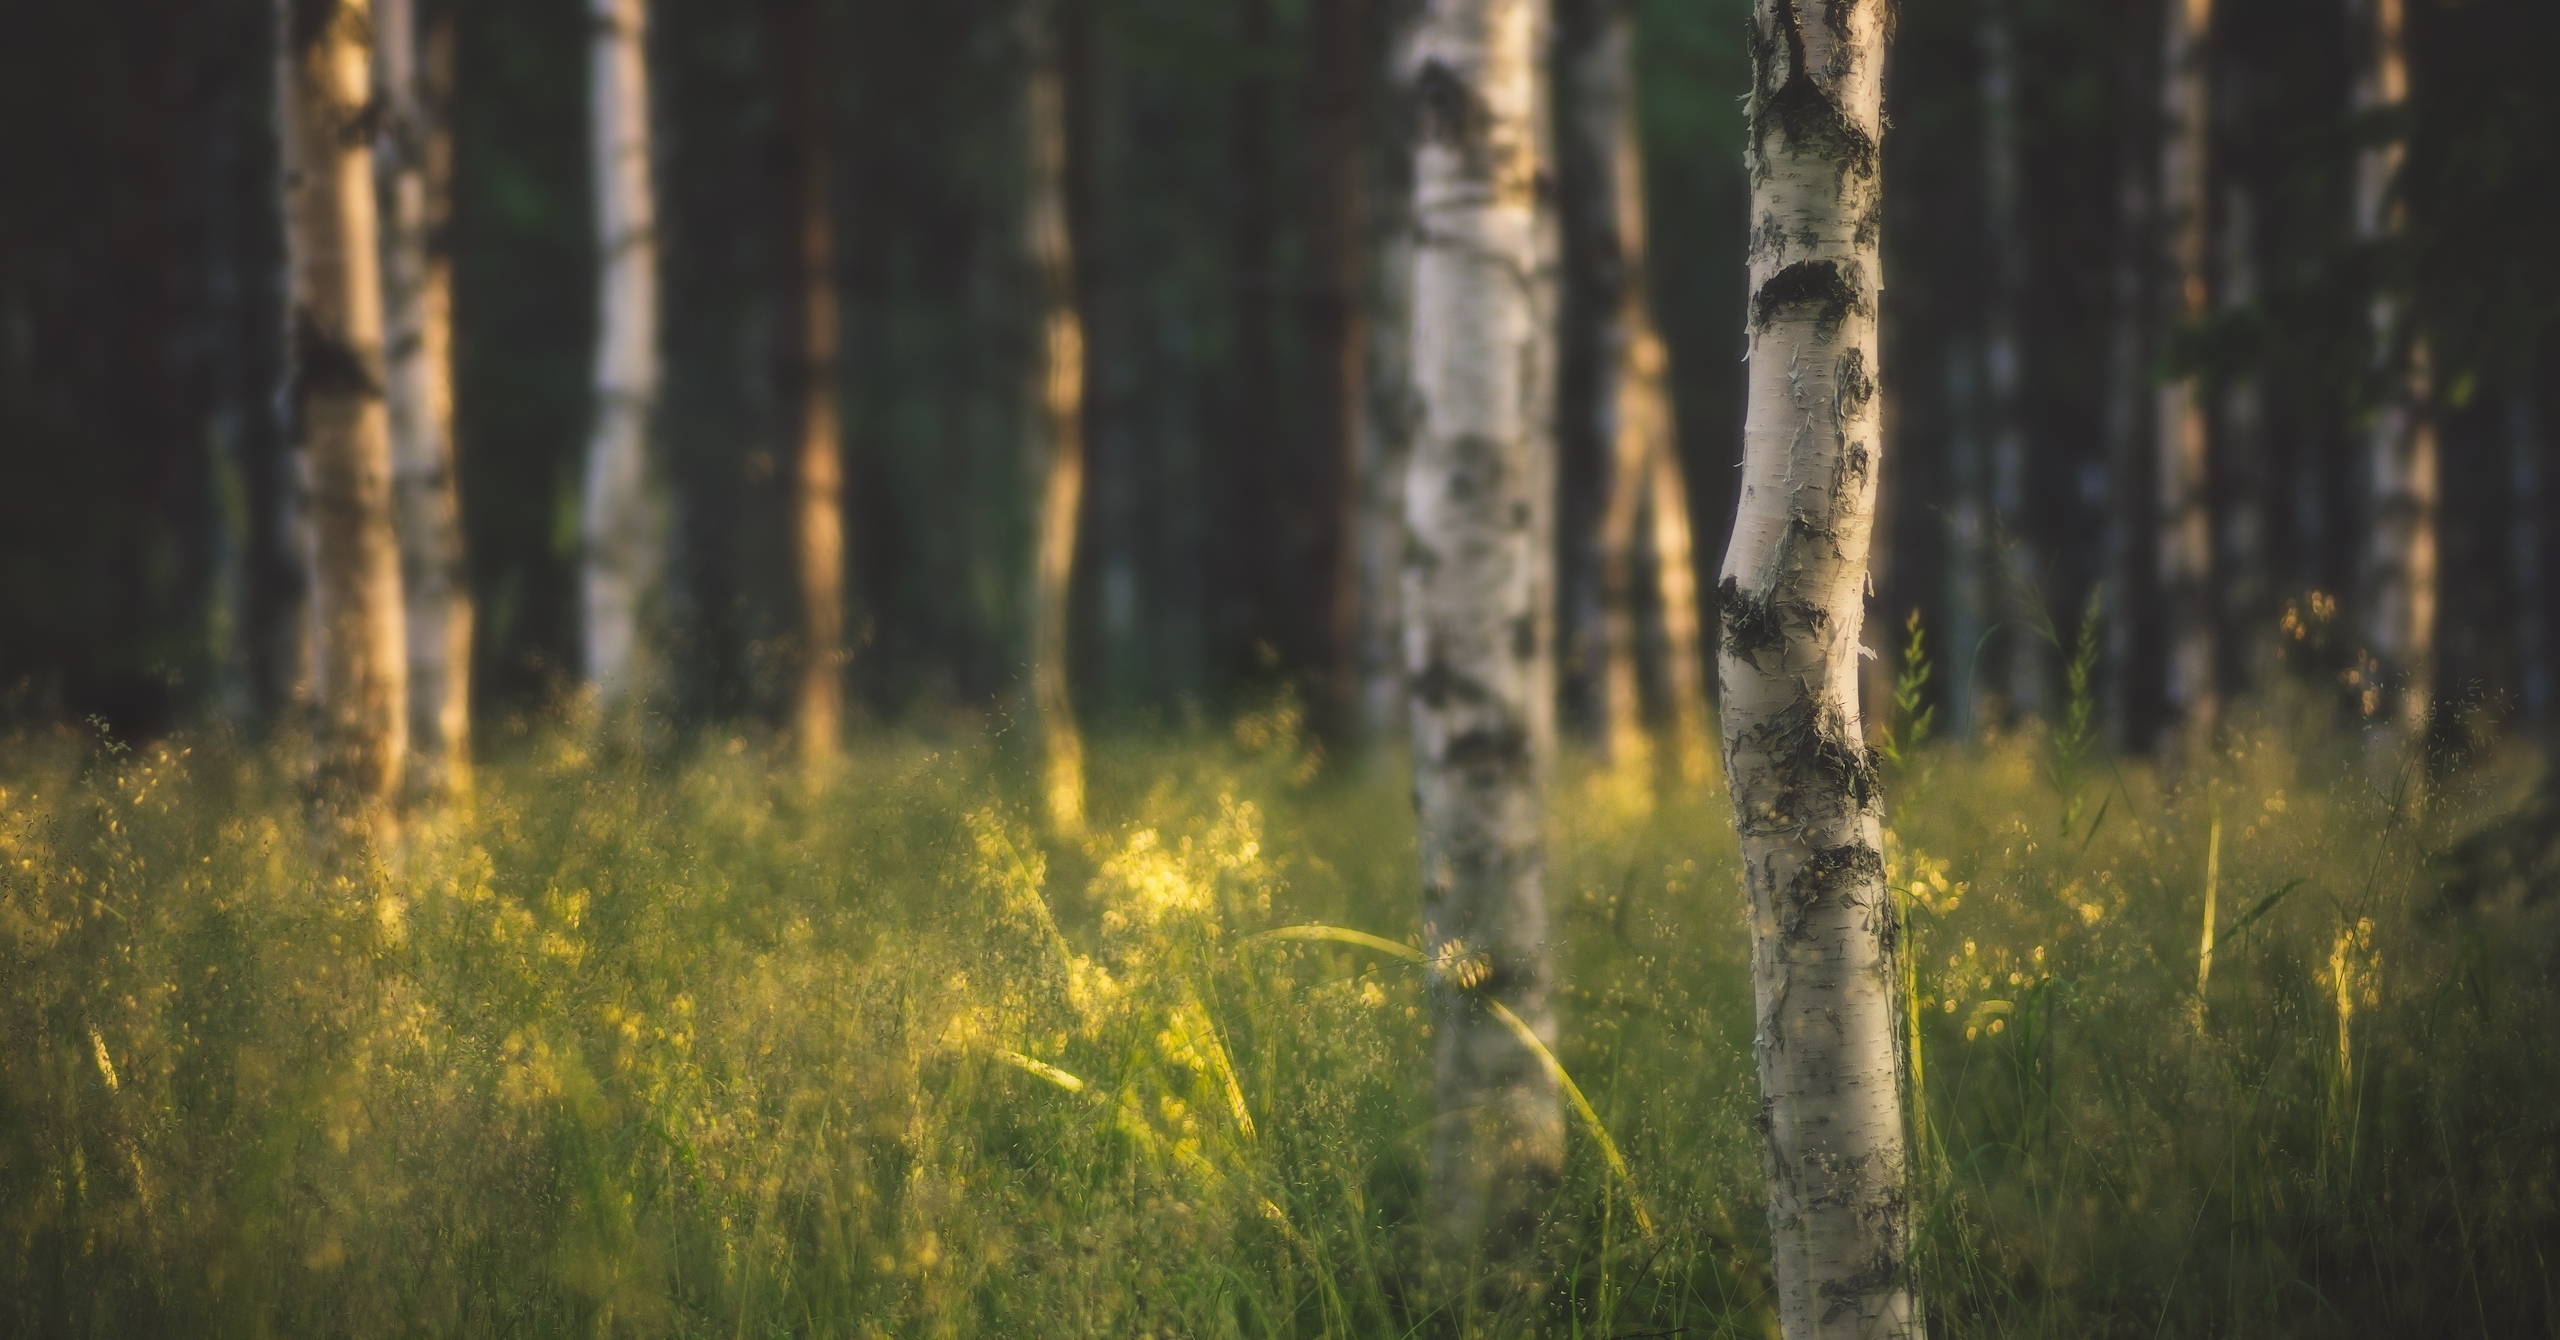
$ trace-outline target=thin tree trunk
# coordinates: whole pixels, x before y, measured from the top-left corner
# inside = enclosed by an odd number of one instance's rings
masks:
[[[1694,785],[1709,780],[1715,758],[1706,722],[1707,697],[1694,541],[1684,472],[1668,421],[1669,397],[1661,385],[1667,360],[1657,339],[1640,346],[1640,374],[1655,383],[1647,395],[1662,408],[1666,422],[1655,432],[1656,446],[1651,453],[1648,504],[1663,643],[1663,686],[1669,700],[1669,722],[1675,762],[1682,781]]]
[[[2167,658],[2165,687],[2170,718],[2162,741],[2179,760],[2198,759],[2213,730],[2217,709],[2213,562],[2210,514],[2207,410],[2198,378],[2187,376],[2164,382],[2157,392],[2156,433],[2158,568]],[[2203,321],[2209,314],[2208,150],[2211,125],[2207,49],[2213,0],[2167,0],[2162,78],[2161,213],[2165,231],[2168,330]]]
[[[1720,580],[1722,725],[1752,918],[1755,997],[1777,1310],[1786,1337],[1919,1335],[1922,1326],[1909,1273],[1894,907],[1883,878],[1880,796],[1858,717],[1859,648],[1881,438],[1877,430],[1881,81],[1888,15],[1881,0],[1760,0],[1755,13],[1756,80],[1748,107],[1752,214],[1750,338],[1744,472],[1736,527]]]
[[[664,520],[652,440],[659,383],[657,274],[646,52],[646,0],[589,0],[591,143],[600,265],[598,340],[594,373],[595,420],[587,454],[583,506],[582,604],[586,679],[607,705],[626,701],[654,687],[646,637],[664,594]]]
[[[2149,118],[2127,112],[2116,154],[2117,181],[2104,392],[2104,427],[2108,483],[2105,520],[2105,726],[2114,748],[2129,750],[2147,736],[2155,705],[2142,636],[2148,604],[2146,549],[2150,472],[2144,469],[2143,394],[2147,320],[2146,281],[2151,214],[2142,126]],[[2127,108],[2139,108],[2143,83],[2133,32],[2121,47],[2121,88]],[[2128,16],[2142,13],[2142,7],[2127,7]]]
[[[1602,504],[1596,538],[1599,597],[1597,694],[1603,751],[1619,770],[1645,772],[1650,754],[1641,703],[1636,605],[1640,576],[1670,577],[1673,559],[1658,553],[1655,573],[1638,573],[1639,524],[1651,500],[1657,541],[1672,531],[1683,563],[1688,549],[1685,499],[1648,497],[1665,471],[1678,480],[1663,345],[1654,326],[1648,298],[1643,184],[1632,65],[1634,15],[1621,0],[1573,0],[1559,21],[1563,113],[1557,118],[1567,208],[1568,272],[1575,284],[1562,330],[1572,345],[1560,362],[1579,373],[1559,435],[1561,448],[1595,461]],[[1686,577],[1686,609],[1665,608],[1673,663],[1683,655],[1675,629],[1686,623],[1690,690],[1698,689],[1694,574]],[[1702,708],[1693,704],[1683,722],[1675,705],[1675,728],[1699,726]],[[1703,734],[1674,744],[1703,757]]]
[[[2509,452],[2509,559],[2515,598],[2518,675],[2524,718],[2537,739],[2545,737],[2551,716],[2552,676],[2549,644],[2545,558],[2547,543],[2543,516],[2546,473],[2543,446],[2530,392],[2519,388],[2509,392],[2506,417]]]
[[[2219,395],[2219,494],[2221,499],[2218,612],[2226,637],[2227,680],[2248,690],[2263,685],[2275,668],[2277,623],[2272,608],[2267,531],[2272,480],[2268,466],[2263,386],[2257,375],[2245,372],[2229,380]],[[2224,213],[2220,235],[2220,304],[2226,312],[2242,310],[2258,301],[2256,194],[2240,172],[2233,171],[2223,190]]]
[[[1426,940],[1451,967],[1435,979],[1436,1112],[1431,1160],[1435,1231],[1444,1262],[1495,1262],[1499,1290],[1522,1287],[1540,1216],[1562,1172],[1563,1132],[1556,1088],[1540,1063],[1490,1008],[1497,1002],[1545,1039],[1554,1036],[1544,895],[1543,782],[1552,682],[1539,601],[1552,590],[1551,469],[1545,461],[1552,364],[1542,351],[1544,241],[1539,196],[1546,22],[1539,0],[1430,0],[1402,60],[1417,97],[1411,359],[1420,412],[1405,500],[1408,531],[1404,597]]]
[[[1369,246],[1367,188],[1373,73],[1369,0],[1314,0],[1310,17],[1313,187],[1308,234],[1311,279],[1307,318],[1313,378],[1314,466],[1324,488],[1314,510],[1325,607],[1324,677],[1328,734],[1342,741],[1360,734],[1362,579],[1364,493],[1362,436],[1368,414],[1369,329],[1365,271]]]
[[[1978,33],[1982,57],[1986,238],[1994,268],[1986,309],[1983,380],[1984,418],[1990,445],[1990,494],[1997,570],[2005,587],[2005,603],[2013,612],[2040,616],[2042,568],[2030,517],[2030,459],[2022,403],[2021,312],[2029,278],[2028,257],[2020,216],[2013,17],[2008,0],[1988,0]],[[2005,636],[2000,678],[2009,711],[2024,716],[2041,710],[2046,680],[2046,643],[2030,628],[2014,621]]]
[[[387,393],[393,464],[393,492],[406,611],[411,786],[423,796],[467,791],[469,778],[469,689],[474,610],[465,560],[453,434],[450,220],[452,138],[449,121],[454,36],[451,0],[375,0],[376,57],[383,81],[381,192],[385,205],[383,269],[388,345]]]
[[[782,131],[792,308],[782,381],[792,434],[792,545],[800,602],[800,657],[793,723],[795,743],[804,766],[821,767],[838,758],[842,734],[846,612],[844,585],[843,473],[835,380],[839,310],[834,275],[834,219],[828,149],[824,10],[819,0],[774,0],[771,10],[772,59],[784,111]]]
[[[1031,455],[1039,482],[1030,619],[1032,697],[1042,752],[1043,801],[1049,824],[1062,835],[1082,832],[1085,806],[1083,749],[1071,702],[1068,657],[1071,582],[1083,485],[1084,338],[1068,219],[1066,108],[1058,11],[1060,0],[1025,0],[1021,13],[1026,63],[1026,238],[1038,297],[1038,350],[1031,378]]]
[[[2420,741],[2431,709],[2437,593],[2438,454],[2431,408],[2430,361],[2424,340],[2404,332],[2406,312],[2387,286],[2376,293],[2369,315],[2375,372],[2386,388],[2366,432],[2369,529],[2363,568],[2363,634],[2373,664],[2363,667],[2363,710],[2381,726],[2380,741],[2387,747]],[[2386,115],[2406,102],[2408,78],[2403,36],[2403,0],[2352,0],[2362,54],[2354,95],[2359,114]],[[2396,136],[2368,147],[2357,160],[2354,225],[2357,239],[2379,250],[2403,231],[2406,210],[2391,194],[2406,151]]]
[[[1949,548],[1947,578],[1948,620],[1946,654],[1953,658],[1950,691],[1954,734],[1967,739],[1979,725],[1981,680],[1979,658],[1991,620],[1988,564],[1986,560],[1989,502],[1981,428],[1979,347],[1959,336],[1946,341],[1946,398],[1949,433]]]
[[[290,335],[287,393],[290,439],[299,452],[307,488],[310,549],[313,696],[318,715],[320,781],[324,798],[365,808],[391,800],[403,775],[408,729],[407,672],[398,547],[392,524],[390,431],[383,396],[383,313],[371,147],[359,129],[371,99],[366,43],[371,17],[364,0],[280,0],[279,118],[282,144]]]

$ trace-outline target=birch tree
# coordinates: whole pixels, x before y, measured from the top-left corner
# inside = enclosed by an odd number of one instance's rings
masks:
[[[793,439],[788,455],[793,462],[791,536],[800,600],[800,659],[793,725],[797,749],[805,765],[821,767],[838,757],[842,732],[846,613],[844,587],[843,468],[834,375],[838,338],[838,307],[834,269],[834,220],[828,152],[823,9],[818,0],[769,0],[771,51],[783,109],[783,165],[788,237],[790,317],[782,382]]]
[[[1674,738],[1683,773],[1693,778],[1704,772],[1703,688],[1685,490],[1674,442],[1665,350],[1654,323],[1647,288],[1644,196],[1633,70],[1634,14],[1624,0],[1568,0],[1559,11],[1559,159],[1565,184],[1569,269],[1577,289],[1564,330],[1581,347],[1573,357],[1596,375],[1573,409],[1584,421],[1564,429],[1599,450],[1604,501],[1598,531],[1602,744],[1614,768],[1643,771],[1651,758],[1639,690],[1637,600],[1643,581],[1654,580],[1663,602]],[[1643,572],[1638,541],[1649,513],[1656,567]]]
[[[303,464],[308,517],[313,699],[318,715],[318,758],[323,794],[365,807],[391,799],[404,772],[408,722],[406,657],[398,546],[393,532],[389,427],[383,392],[383,313],[372,153],[362,128],[371,97],[367,44],[371,15],[363,0],[279,0],[279,111],[287,266],[289,440]]]
[[[2155,421],[2157,571],[2167,655],[2165,686],[2169,719],[2164,740],[2176,758],[2194,759],[2210,737],[2217,711],[2212,535],[2210,529],[2207,410],[2198,377],[2190,375],[2167,380],[2158,388]],[[2211,133],[2208,46],[2213,0],[2166,0],[2161,95],[2160,215],[2165,253],[2166,328],[2202,322],[2209,314],[2208,151]]]
[[[1083,485],[1084,330],[1077,292],[1069,218],[1065,98],[1058,11],[1061,0],[1024,0],[1020,15],[1025,62],[1025,237],[1037,301],[1036,349],[1030,372],[1029,451],[1037,484],[1030,608],[1031,690],[1042,757],[1042,793],[1048,823],[1060,834],[1080,833],[1084,822],[1084,755],[1070,695],[1068,656],[1069,604]]]
[[[392,461],[392,493],[406,612],[411,783],[422,795],[466,788],[469,762],[469,685],[474,616],[458,499],[453,423],[450,226],[452,138],[449,122],[454,34],[451,0],[375,0],[374,42],[382,86],[378,173],[383,211],[382,266],[387,344],[386,386]]]
[[[1443,967],[1434,982],[1435,1122],[1430,1158],[1434,1229],[1445,1261],[1491,1260],[1517,1270],[1534,1242],[1537,1219],[1562,1171],[1563,1131],[1555,1084],[1490,1006],[1497,1003],[1545,1039],[1554,1032],[1543,881],[1543,696],[1551,686],[1541,598],[1552,593],[1548,436],[1539,419],[1553,404],[1544,354],[1540,186],[1546,23],[1540,0],[1428,0],[1400,61],[1416,97],[1411,362],[1418,412],[1406,490],[1407,549],[1403,602],[1426,941]]]
[[[2374,373],[2383,391],[2365,431],[2368,536],[2362,564],[2362,633],[2372,663],[2361,668],[2364,712],[2383,728],[2379,738],[2386,747],[2419,739],[2430,712],[2437,596],[2438,455],[2435,428],[2427,412],[2431,394],[2429,356],[2424,341],[2404,331],[2406,313],[2388,288],[2378,290],[2369,311]],[[2403,36],[2404,0],[2349,0],[2361,58],[2353,94],[2358,114],[2377,121],[2405,104],[2409,84]],[[2379,251],[2404,229],[2405,210],[2392,195],[2405,149],[2396,136],[2376,139],[2361,152],[2356,165],[2354,227],[2358,240]]]
[[[582,621],[585,679],[607,704],[625,701],[645,688],[645,626],[663,595],[664,525],[652,443],[659,377],[655,210],[648,110],[646,0],[590,0],[590,141],[600,273],[593,426],[587,452],[582,509]]]
[[[1884,882],[1877,774],[1863,742],[1857,697],[1861,628],[1881,440],[1877,400],[1882,66],[1888,17],[1883,0],[1759,0],[1755,13],[1755,82],[1748,105],[1751,218],[1748,382],[1743,476],[1737,520],[1720,579],[1722,719],[1752,925],[1756,1029],[1778,1317],[1789,1340],[1825,1336],[1911,1336],[1922,1332],[1908,1265],[1910,1249],[1897,1025],[1895,910]]]

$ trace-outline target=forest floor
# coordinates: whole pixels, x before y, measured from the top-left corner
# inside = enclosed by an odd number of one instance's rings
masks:
[[[1400,778],[1319,765],[1285,704],[1219,730],[1095,741],[1092,834],[1063,840],[1033,828],[1022,761],[986,739],[881,735],[817,782],[750,737],[610,749],[593,728],[537,723],[501,734],[468,802],[411,820],[395,851],[312,841],[278,754],[212,733],[131,747],[60,729],[0,743],[0,1331],[26,1335],[1410,1336],[1458,1330],[1420,1262],[1430,1046],[1415,908],[1411,810]],[[1907,924],[1920,1284],[1938,1336],[2546,1335],[2560,1318],[2560,899],[2449,901],[2430,857],[2529,786],[2536,761],[2500,752],[2431,788],[2377,780],[2353,739],[2260,724],[2177,787],[2036,730],[1910,752],[1888,767],[1892,880]],[[1555,1052],[1588,1101],[1543,1246],[1553,1289],[1477,1330],[1591,1337],[1771,1335],[1740,874],[1722,792],[1567,763],[1555,786],[1549,889],[1565,982]],[[1369,932],[1385,947],[1267,934],[1306,924]]]

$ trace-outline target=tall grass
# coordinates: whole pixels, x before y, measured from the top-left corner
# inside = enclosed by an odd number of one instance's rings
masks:
[[[1043,840],[1020,764],[984,741],[880,738],[841,774],[811,783],[755,739],[617,751],[577,724],[538,725],[505,743],[468,808],[411,823],[399,850],[359,861],[305,835],[286,775],[263,750],[215,735],[131,749],[60,731],[0,746],[0,1325],[15,1334],[1400,1336],[1473,1330],[1583,1336],[1769,1334],[1749,988],[1735,851],[1721,794],[1567,769],[1557,788],[1550,884],[1567,984],[1556,1053],[1623,1157],[1623,1178],[1582,1124],[1545,1248],[1555,1287],[1525,1312],[1461,1319],[1421,1259],[1428,970],[1391,951],[1263,931],[1319,923],[1413,944],[1412,834],[1401,781],[1321,772],[1284,705],[1220,733],[1096,742],[1091,840]],[[1890,866],[1909,930],[1921,1286],[1942,1335],[2550,1334],[2560,1314],[2560,1071],[2553,907],[2445,905],[2422,856],[2490,803],[2442,787],[2423,813],[2370,786],[2353,742],[2266,727],[2175,789],[2036,731],[1961,746],[1900,736]],[[2208,830],[2223,821],[2210,1000],[2195,1000]]]

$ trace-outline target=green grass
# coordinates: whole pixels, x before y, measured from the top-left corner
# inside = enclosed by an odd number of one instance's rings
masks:
[[[1040,837],[1019,762],[980,739],[875,738],[825,784],[800,781],[757,739],[616,751],[563,724],[505,739],[467,808],[411,823],[402,850],[367,863],[318,855],[277,755],[214,735],[124,749],[66,730],[0,745],[0,1332],[34,1335],[1400,1336],[1458,1329],[1420,1260],[1428,1047],[1420,970],[1390,952],[1256,932],[1322,922],[1405,943],[1415,930],[1410,813],[1399,778],[1315,770],[1283,709],[1214,735],[1097,741],[1090,841]],[[1915,950],[1921,1286],[1941,1335],[2539,1335],[2560,1326],[2560,906],[2446,906],[2422,857],[2513,792],[2527,761],[2485,768],[2419,810],[2372,787],[2352,741],[2257,729],[2177,791],[2036,731],[1969,746],[1901,742],[1891,863]],[[1552,1296],[1491,1330],[1573,1336],[1770,1335],[1740,882],[1721,792],[1632,788],[1567,766],[1556,790],[1550,891],[1568,984],[1557,1053],[1614,1138],[1652,1232],[1583,1125],[1549,1227]],[[2195,1000],[2209,835],[2219,815],[2218,926],[2209,1000]]]

